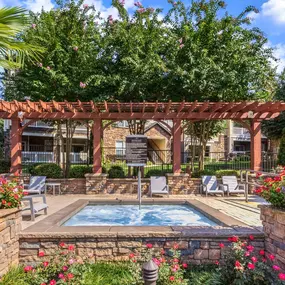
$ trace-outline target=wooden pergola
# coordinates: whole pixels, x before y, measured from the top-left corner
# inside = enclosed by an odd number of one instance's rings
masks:
[[[13,101],[9,102],[1,100],[0,103],[0,118],[11,119],[12,123],[11,132],[11,172],[16,174],[21,173],[22,165],[21,155],[22,141],[22,134],[25,127],[38,120],[58,120],[62,119],[81,120],[88,120],[93,121],[92,129],[93,135],[93,173],[100,174],[102,170],[100,142],[103,129],[102,124],[102,120],[108,120],[115,121],[136,119],[161,121],[166,120],[173,120],[172,132],[173,136],[173,170],[174,174],[179,174],[181,170],[181,148],[182,120],[198,121],[213,120],[232,120],[241,123],[244,127],[248,129],[251,136],[251,168],[254,170],[261,170],[261,121],[274,118],[278,116],[280,112],[285,111],[285,103],[281,102],[197,102],[144,102],[136,103],[104,102],[96,103],[92,101],[86,102],[77,101],[75,102],[45,102],[41,101],[37,102],[32,102],[28,100],[24,102]],[[24,119],[30,120],[26,123],[22,123]]]

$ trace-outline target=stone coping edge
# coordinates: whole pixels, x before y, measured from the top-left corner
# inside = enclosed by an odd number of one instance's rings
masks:
[[[285,214],[285,209],[283,209],[277,208],[271,205],[264,205],[260,204],[259,206],[258,204],[258,208],[263,209],[265,208],[273,210],[275,212],[276,212],[280,213]]]
[[[0,218],[6,217],[6,216],[14,214],[22,210],[19,208],[13,208],[11,209],[0,209]]]

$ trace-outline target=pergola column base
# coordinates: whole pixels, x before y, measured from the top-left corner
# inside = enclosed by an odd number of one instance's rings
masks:
[[[167,173],[166,175],[167,179],[167,183],[170,189],[170,193],[173,194],[183,195],[186,194],[195,194],[197,193],[197,181],[196,180],[192,180],[189,174],[183,173]],[[198,183],[202,183],[200,182],[198,182]]]
[[[105,193],[104,189],[105,191],[106,187],[108,174],[99,174],[91,173],[89,174],[85,174],[86,182],[86,194],[92,195],[93,194],[98,194]]]

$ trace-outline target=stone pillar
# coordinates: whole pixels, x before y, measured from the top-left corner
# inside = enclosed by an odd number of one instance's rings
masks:
[[[251,169],[256,171],[260,171],[262,166],[261,153],[261,122],[253,121],[251,125]]]
[[[19,235],[21,228],[21,221],[22,217],[21,214],[21,210],[17,209],[1,209],[0,212],[0,254],[1,258],[0,265],[0,277],[8,271],[9,267],[18,265],[19,259],[18,260],[19,252]]]
[[[260,205],[261,213],[261,218],[263,226],[263,229],[265,237],[265,249],[267,254],[274,254],[275,258],[274,262],[278,264],[284,271],[285,269],[285,211],[272,208],[271,206],[264,205]]]
[[[107,174],[100,174],[92,173],[90,174],[85,174],[86,182],[86,194],[100,194],[104,193],[105,187],[106,189],[107,179]]]
[[[182,132],[181,121],[180,119],[174,119],[173,122],[173,173],[175,174],[179,174],[181,171],[181,136]]]
[[[11,141],[11,155],[10,153],[11,159],[11,165],[10,172],[17,175],[21,173],[22,171],[22,135],[21,128],[20,119],[16,118],[12,118],[12,123],[10,135]]]
[[[188,190],[190,189],[190,178],[189,174],[181,173],[182,174],[177,174],[167,173],[166,175],[167,179],[167,183],[171,191],[171,194],[188,194]]]
[[[101,119],[94,119],[93,128],[93,173],[96,174],[100,174],[102,173],[101,158],[101,130],[102,128],[101,123]]]

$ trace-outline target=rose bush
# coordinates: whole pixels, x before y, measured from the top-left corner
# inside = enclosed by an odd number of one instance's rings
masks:
[[[0,177],[0,201],[1,201],[0,205],[0,209],[5,209],[16,208],[20,207],[22,198],[24,195],[28,194],[27,192],[23,191],[23,187],[19,185],[17,179],[13,180],[14,181],[9,181],[2,177]]]
[[[283,169],[283,171],[276,176],[274,177],[264,177],[261,173],[257,173],[256,177],[257,177],[262,184],[260,187],[255,190],[255,193],[259,195],[265,199],[266,201],[270,202],[272,206],[277,208],[284,209],[285,209],[285,179],[284,181],[285,173],[285,169]]]

